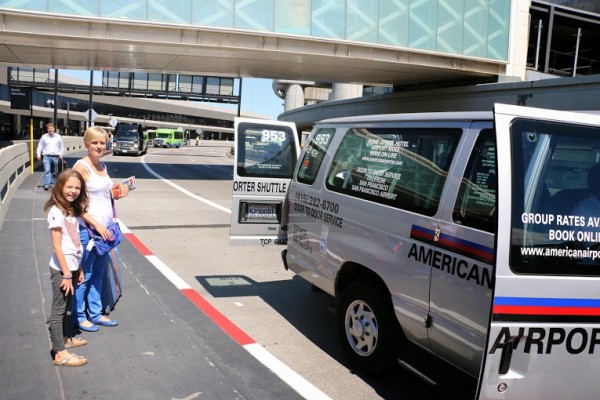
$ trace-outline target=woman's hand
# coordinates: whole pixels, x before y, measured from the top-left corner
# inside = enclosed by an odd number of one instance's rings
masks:
[[[113,238],[111,232],[103,225],[99,223],[95,225],[94,224],[94,228],[99,235],[105,240],[113,240]]]
[[[129,191],[129,187],[126,185],[122,183],[120,183],[119,186],[118,196],[114,199],[119,199],[127,196]]]

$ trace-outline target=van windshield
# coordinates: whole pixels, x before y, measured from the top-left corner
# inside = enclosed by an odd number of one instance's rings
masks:
[[[600,275],[600,128],[566,124],[518,119],[511,126],[512,151],[514,159],[513,175],[511,248],[510,259],[511,268],[517,273],[529,273],[555,275]]]
[[[251,177],[290,178],[295,166],[297,159],[296,151],[293,145],[294,142],[293,137],[294,133],[291,128],[282,126],[275,129],[267,124],[263,125],[257,124],[241,123],[238,128],[238,138],[237,149],[240,161],[237,167],[238,176]]]
[[[137,131],[120,131],[115,135],[116,139],[127,139],[134,140],[138,139],[139,136]]]
[[[166,139],[170,137],[170,134],[166,133],[157,133],[156,136],[158,138],[164,138]]]

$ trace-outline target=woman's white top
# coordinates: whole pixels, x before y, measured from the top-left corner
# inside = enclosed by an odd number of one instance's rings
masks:
[[[88,173],[88,177],[86,181],[87,192],[89,200],[88,214],[89,214],[98,222],[105,226],[112,220],[113,214],[111,198],[111,188],[113,183],[108,174],[105,176],[100,176],[88,163],[83,160],[78,160],[75,165],[82,164]],[[106,172],[106,166],[102,163],[103,168]],[[81,221],[81,222],[85,227],[85,222]]]
[[[49,211],[47,219],[50,231],[55,228],[61,228],[62,237],[61,244],[61,248],[66,259],[69,270],[74,271],[78,270],[82,254],[82,248],[79,233],[79,224],[76,217],[66,216],[62,213],[58,207],[52,206]],[[49,263],[50,267],[56,270],[61,270],[56,255],[53,253]]]

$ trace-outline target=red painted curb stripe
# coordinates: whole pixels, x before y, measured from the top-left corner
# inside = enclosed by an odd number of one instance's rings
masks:
[[[244,332],[222,314],[198,293],[193,289],[181,289],[181,291],[184,295],[213,321],[219,327],[236,341],[239,345],[243,346],[256,343],[257,342]],[[141,242],[133,233],[124,233],[124,235],[140,253],[145,256],[153,256],[152,252],[145,246]]]
[[[210,304],[193,289],[181,289],[182,293],[187,297],[202,311],[224,331],[234,339],[239,344],[243,346],[256,343],[254,339],[253,339],[234,324]]]
[[[130,233],[124,233],[124,235],[131,243],[140,253],[145,256],[150,256],[154,254],[145,246],[137,238],[134,234]]]

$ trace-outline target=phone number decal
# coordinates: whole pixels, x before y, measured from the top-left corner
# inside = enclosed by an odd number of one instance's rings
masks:
[[[318,197],[302,192],[296,192],[296,202],[312,207],[336,214],[339,212],[339,204],[337,203],[326,200],[323,200]]]
[[[336,215],[339,211],[339,204],[327,200],[323,200],[318,197],[302,192],[297,192],[295,196],[295,200],[293,208],[296,212],[307,215],[308,217],[319,220],[336,227],[342,228],[343,218]]]

